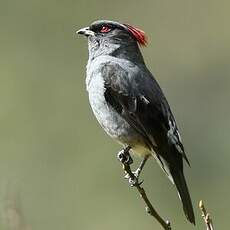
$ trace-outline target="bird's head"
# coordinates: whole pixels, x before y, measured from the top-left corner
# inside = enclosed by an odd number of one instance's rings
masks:
[[[133,26],[127,24],[123,24],[118,22],[106,20],[100,20],[94,22],[89,26],[81,29],[77,31],[77,34],[85,35],[88,39],[89,47],[89,53],[94,56],[109,54],[113,54],[118,51],[121,47],[124,52],[127,48],[134,47],[138,49],[138,44],[141,46],[147,46],[147,37],[143,31]]]

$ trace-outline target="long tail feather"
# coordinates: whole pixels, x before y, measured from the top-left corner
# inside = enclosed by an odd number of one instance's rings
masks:
[[[183,205],[183,209],[186,216],[189,221],[195,225],[195,218],[192,204],[190,196],[186,182],[183,172],[175,170],[170,170],[172,176],[175,184],[177,188],[179,195]]]

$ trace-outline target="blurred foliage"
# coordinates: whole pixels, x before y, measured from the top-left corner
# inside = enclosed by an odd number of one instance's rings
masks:
[[[136,192],[131,189],[123,179],[123,173],[120,165],[116,158],[116,154],[120,147],[106,136],[95,120],[89,107],[85,85],[85,67],[87,60],[87,41],[76,36],[75,31],[97,19],[112,19],[132,24],[144,29],[149,36],[149,46],[143,50],[146,62],[158,80],[168,98],[177,120],[192,167],[186,167],[186,175],[196,211],[197,229],[205,229],[197,207],[199,199],[203,199],[212,215],[215,226],[219,229],[227,229],[230,206],[229,166],[230,154],[229,140],[230,120],[230,76],[229,53],[230,47],[229,12],[230,2],[226,0],[215,1],[211,0],[191,1],[178,0],[172,1],[104,1],[71,0],[61,1],[48,0],[44,1],[32,0],[11,1],[0,0],[0,9],[0,127],[0,229],[11,229],[7,224],[5,213],[10,195],[20,193],[20,211],[12,213],[23,213],[23,223],[33,230],[111,229],[160,229],[159,225],[145,214],[143,205]],[[148,163],[142,176],[145,180],[144,186],[154,205],[161,214],[171,220],[174,229],[194,229],[185,218],[175,189],[152,160]]]

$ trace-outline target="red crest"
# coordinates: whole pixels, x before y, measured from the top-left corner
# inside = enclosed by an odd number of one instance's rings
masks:
[[[129,31],[135,38],[139,45],[140,44],[142,46],[146,46],[147,44],[147,37],[144,31],[141,30],[128,24],[124,24],[128,29]]]

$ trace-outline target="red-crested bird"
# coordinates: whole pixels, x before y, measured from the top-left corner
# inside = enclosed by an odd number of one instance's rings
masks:
[[[172,113],[169,105],[159,85],[145,64],[138,45],[144,46],[148,43],[145,33],[141,30],[130,25],[112,21],[102,20],[93,22],[89,27],[81,28],[77,33],[88,37],[88,43],[89,57],[87,67],[87,72],[86,83],[89,96],[89,100],[93,111],[100,124],[107,133],[111,137],[123,145],[124,149],[129,148],[133,153],[143,157],[141,167],[134,173],[138,177],[143,166],[149,156],[153,156],[157,161],[172,183],[175,184],[180,198],[182,202],[184,212],[187,218],[191,223],[195,224],[195,219],[191,200],[183,171],[183,159],[189,164],[174,117]]]

